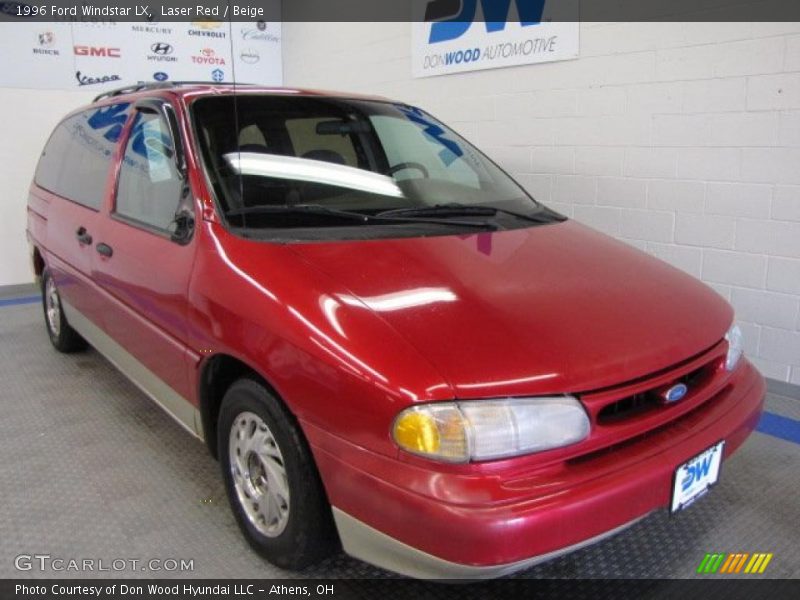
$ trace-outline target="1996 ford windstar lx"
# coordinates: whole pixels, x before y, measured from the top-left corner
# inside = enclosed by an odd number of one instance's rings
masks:
[[[47,142],[30,189],[27,225],[34,267],[42,283],[46,326],[54,347],[68,353],[92,344],[218,456],[232,509],[252,548],[280,567],[301,568],[342,546],[347,553],[376,565],[414,577],[473,578],[500,576],[608,536],[655,510],[679,511],[707,492],[718,480],[721,462],[739,447],[757,423],[763,405],[764,380],[742,354],[742,341],[731,307],[709,288],[671,266],[560,215],[537,202],[477,149],[420,108],[376,98],[249,86],[158,84],[116,90],[64,118]]]

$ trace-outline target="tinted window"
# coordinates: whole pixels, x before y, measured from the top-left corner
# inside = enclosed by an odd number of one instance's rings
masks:
[[[129,102],[85,111],[67,118],[55,129],[46,146],[38,164],[35,179],[37,185],[59,195],[94,209],[98,209],[102,202],[113,155],[129,112]]]
[[[387,210],[427,207],[453,203],[495,207],[524,214],[541,209],[522,188],[458,134],[422,110],[402,104],[331,98],[244,95],[198,99],[192,108],[209,177],[232,225],[250,228],[311,227],[342,224],[341,220],[328,218],[325,222],[294,210],[300,204],[374,215]],[[348,224],[360,227],[363,222],[351,218]],[[282,206],[289,209],[285,214],[277,212]],[[376,219],[367,224],[381,224]]]
[[[159,115],[140,111],[136,116],[126,147],[118,183],[115,212],[125,217],[158,229],[166,229],[173,220],[181,197],[182,183],[173,159],[174,148],[168,125]]]
[[[355,167],[359,166],[355,148],[351,137],[344,135],[320,135],[317,131],[317,126],[327,120],[323,118],[308,118],[304,119],[288,119],[285,124],[289,135],[295,156],[319,160],[326,160]]]

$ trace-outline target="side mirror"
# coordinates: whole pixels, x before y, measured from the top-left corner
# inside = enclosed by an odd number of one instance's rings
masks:
[[[191,239],[194,231],[195,223],[194,215],[190,210],[182,209],[177,212],[173,220],[168,227],[170,234],[170,239],[174,242],[183,245],[187,244]]]

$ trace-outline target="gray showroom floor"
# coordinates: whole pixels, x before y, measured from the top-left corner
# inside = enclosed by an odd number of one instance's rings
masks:
[[[19,554],[48,554],[55,558],[194,559],[194,572],[174,575],[210,578],[313,577],[360,578],[390,575],[341,554],[294,576],[273,567],[254,554],[242,539],[227,504],[217,465],[199,441],[195,441],[94,351],[70,356],[56,354],[46,338],[39,305],[24,297],[18,301],[0,298],[0,578],[27,576],[86,576],[92,573],[18,572],[13,565]],[[775,554],[764,576],[800,577],[800,517],[798,513],[800,444],[756,432],[738,454],[724,465],[721,483],[705,498],[675,518],[655,513],[624,533],[602,543],[521,573],[519,577],[692,577],[705,552],[771,552]],[[769,412],[800,420],[800,401],[769,394]],[[116,575],[129,577],[170,575],[126,570]]]

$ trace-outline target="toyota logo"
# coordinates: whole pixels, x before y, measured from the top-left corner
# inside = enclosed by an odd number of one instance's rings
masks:
[[[151,45],[151,50],[154,54],[161,55],[168,55],[172,54],[174,49],[172,45],[165,43],[159,42]]]

